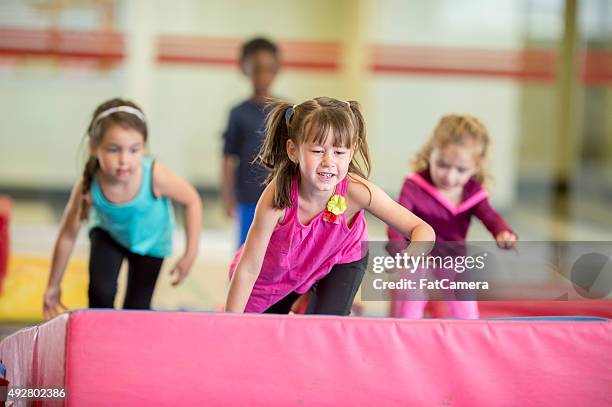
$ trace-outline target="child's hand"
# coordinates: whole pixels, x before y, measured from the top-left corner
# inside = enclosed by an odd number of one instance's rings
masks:
[[[236,204],[234,199],[230,197],[224,197],[223,200],[223,206],[225,213],[226,217],[232,219],[236,217],[235,212],[236,208]]]
[[[511,249],[518,253],[518,250],[516,246],[517,236],[512,233],[508,231],[504,231],[499,233],[496,237],[496,241],[499,248],[509,250],[507,249]]]
[[[194,259],[186,256],[183,256],[174,266],[170,272],[170,275],[175,277],[172,282],[171,281],[172,286],[176,286],[181,283],[183,279],[187,276],[193,264]]]
[[[225,213],[227,217],[227,218],[232,219],[236,217],[235,212],[235,207],[233,204],[229,204],[225,206]]]
[[[44,318],[48,320],[58,315],[62,312],[69,309],[60,301],[61,295],[61,291],[60,287],[51,286],[47,288],[44,296],[43,311]],[[58,311],[58,307],[61,309]]]

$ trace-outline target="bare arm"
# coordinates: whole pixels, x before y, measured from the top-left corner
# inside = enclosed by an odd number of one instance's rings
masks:
[[[404,250],[408,245],[408,238],[393,228],[388,225],[387,230],[388,241],[386,248],[389,254],[393,255]],[[398,203],[411,212],[414,210],[414,200],[411,191],[411,184],[407,181],[405,181],[399,196]]]
[[[176,277],[172,284],[176,285],[181,282],[190,270],[197,255],[199,243],[202,219],[202,203],[199,195],[193,186],[183,179],[175,174],[162,164],[156,163],[153,173],[153,182],[154,192],[156,196],[165,196],[178,203],[184,205],[185,209],[185,219],[184,219],[186,239],[186,246],[185,253],[171,271],[171,275],[176,273]]]
[[[234,187],[235,179],[236,157],[230,155],[224,154],[222,160],[221,196],[225,211],[227,216],[231,218],[234,217],[235,203]]]
[[[406,252],[410,255],[417,255],[429,253],[435,241],[435,233],[432,227],[420,218],[391,198],[381,189],[367,180],[351,175],[352,179],[349,185],[348,195],[349,199],[349,208],[350,212],[356,212],[357,210],[364,209],[371,213],[404,236],[409,237],[411,242]]]
[[[236,267],[230,286],[225,309],[229,312],[244,312],[247,303],[255,283],[260,273],[267,247],[275,227],[284,213],[284,210],[273,209],[273,201],[275,190],[273,181],[266,188],[258,202],[255,213],[254,219],[248,234],[241,257]]]
[[[44,299],[43,312],[45,319],[49,319],[59,314],[58,307],[66,309],[61,300],[61,281],[67,264],[73,249],[80,227],[80,208],[83,196],[81,182],[79,181],[73,188],[62,218],[59,233],[54,248],[51,264],[51,269]]]

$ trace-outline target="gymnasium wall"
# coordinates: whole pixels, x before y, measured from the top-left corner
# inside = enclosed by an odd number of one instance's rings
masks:
[[[280,42],[287,63],[274,86],[273,94],[296,101],[320,95],[363,101],[373,156],[373,179],[395,196],[412,156],[444,113],[465,111],[478,116],[488,125],[494,140],[491,169],[495,182],[491,187],[495,203],[505,207],[515,202],[518,177],[550,178],[558,129],[557,50],[563,33],[563,2],[536,0],[466,0],[459,2],[448,0],[350,0],[295,2],[272,0],[264,2],[195,0],[167,1],[161,0],[44,2],[8,0],[0,4],[0,174],[0,188],[67,189],[77,179],[84,149],[80,145],[93,108],[102,100],[118,95],[136,100],[147,112],[151,129],[150,148],[153,155],[200,187],[217,189],[221,135],[230,107],[249,96],[249,83],[236,68],[239,42],[255,35],[265,35]],[[580,99],[595,93],[600,102],[596,113],[580,112],[580,125],[593,114],[600,118],[593,136],[606,169],[612,161],[612,107],[609,103],[611,60],[604,45],[602,60],[589,65],[600,81],[580,89]],[[589,7],[599,3],[581,2],[582,24],[590,27]],[[610,28],[594,31],[605,39]],[[603,21],[612,20],[604,12]]]

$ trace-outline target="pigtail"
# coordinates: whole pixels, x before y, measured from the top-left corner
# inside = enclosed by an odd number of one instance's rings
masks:
[[[479,154],[480,163],[478,171],[474,174],[473,179],[480,184],[483,185],[487,184],[492,178],[487,169],[489,150],[490,152],[490,138],[486,126],[477,118],[473,116],[465,115],[462,117],[465,124],[465,131],[472,135],[473,140],[477,143],[479,143],[481,148]]]
[[[367,141],[367,136],[365,120],[361,111],[361,107],[359,103],[355,101],[348,101],[351,111],[354,117],[356,138],[355,143],[355,157],[359,157],[364,167],[355,159],[350,163],[350,172],[355,173],[365,179],[369,178],[371,170],[371,163],[369,149]]]
[[[430,139],[424,146],[420,148],[415,157],[413,161],[411,162],[412,170],[416,172],[420,172],[429,169],[429,160],[431,153],[433,150],[433,144]]]
[[[80,209],[80,220],[87,220],[88,218],[90,204],[85,197],[90,191],[94,176],[99,166],[97,158],[93,156],[90,156],[84,168],[82,176],[82,199]]]
[[[285,101],[274,100],[267,104],[272,108],[266,119],[266,132],[265,139],[258,156],[257,161],[272,171],[266,179],[266,184],[268,184],[274,179],[276,188],[273,205],[274,208],[282,209],[294,205],[291,201],[291,186],[292,180],[298,169],[297,165],[290,160],[286,150],[287,142],[289,139],[289,132],[295,111],[291,111],[288,109],[294,109],[292,104]]]

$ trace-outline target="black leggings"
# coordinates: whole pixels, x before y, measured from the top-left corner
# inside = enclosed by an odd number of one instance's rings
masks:
[[[91,244],[89,262],[89,282],[88,295],[90,308],[113,308],[117,289],[117,281],[122,262],[127,256],[128,262],[128,278],[126,292],[123,309],[150,309],[151,300],[158,276],[164,259],[156,257],[139,255],[131,252],[114,241],[107,232],[99,228],[95,228],[90,231],[90,238]]]
[[[335,265],[327,275],[314,284],[309,292],[310,296],[305,314],[321,314],[346,316],[350,314],[351,309],[355,296],[363,278],[368,261],[367,255],[360,260],[351,263]],[[292,292],[267,309],[264,313],[279,314],[289,314],[292,305],[300,296],[297,292]]]

